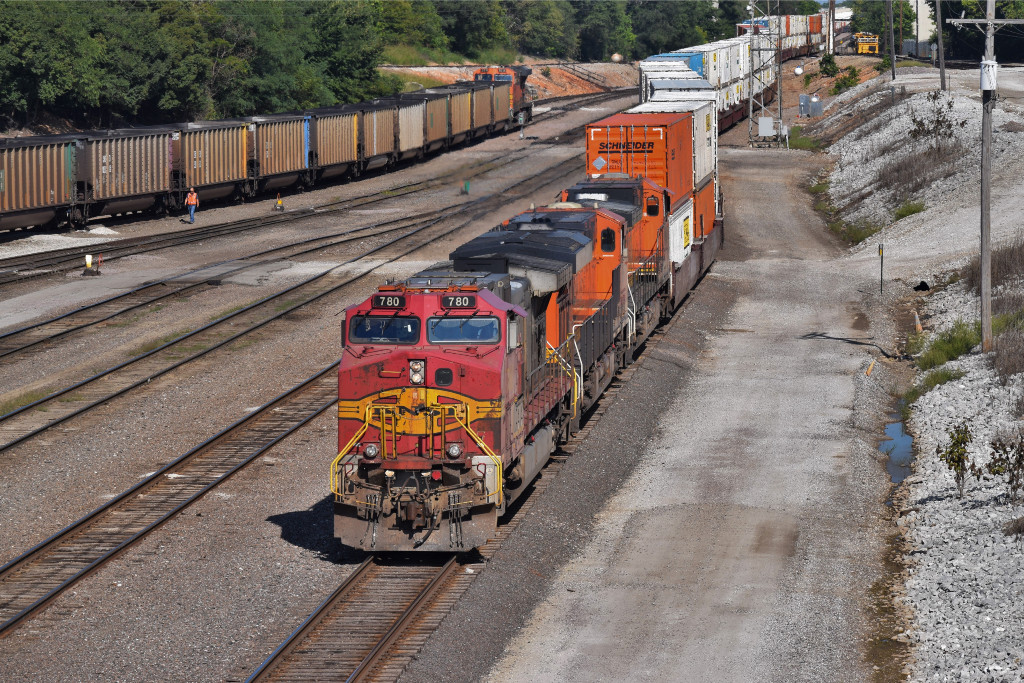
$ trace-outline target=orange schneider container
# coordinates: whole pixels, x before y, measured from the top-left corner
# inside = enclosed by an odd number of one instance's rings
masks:
[[[673,208],[688,201],[693,186],[692,112],[680,113],[620,113],[587,126],[587,173],[593,177],[611,173],[625,173],[630,176],[648,178],[671,192]]]

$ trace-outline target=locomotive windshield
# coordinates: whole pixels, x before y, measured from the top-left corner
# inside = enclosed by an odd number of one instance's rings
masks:
[[[474,345],[497,343],[500,339],[500,328],[498,319],[494,317],[460,317],[449,316],[445,317],[432,317],[428,319],[427,326],[428,342],[443,344],[450,343]]]
[[[420,321],[417,317],[401,316],[354,316],[351,321],[349,329],[349,342],[353,343],[374,344],[414,344],[419,341]]]

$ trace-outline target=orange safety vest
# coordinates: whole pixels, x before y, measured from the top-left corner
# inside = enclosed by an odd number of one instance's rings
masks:
[[[194,192],[190,192],[187,196],[185,202],[186,206],[198,206],[198,195]]]

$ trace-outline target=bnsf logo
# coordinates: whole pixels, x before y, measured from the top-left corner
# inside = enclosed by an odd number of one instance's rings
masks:
[[[655,142],[601,142],[599,145],[599,152],[638,152],[653,151],[655,147]]]

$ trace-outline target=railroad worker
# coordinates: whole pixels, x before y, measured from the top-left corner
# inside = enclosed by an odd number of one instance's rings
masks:
[[[189,193],[186,198],[185,203],[189,213],[189,223],[194,225],[195,212],[198,206],[198,196],[195,191],[194,187],[190,187]]]

